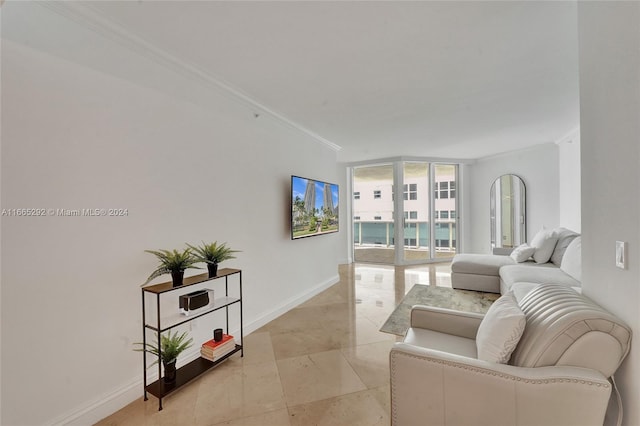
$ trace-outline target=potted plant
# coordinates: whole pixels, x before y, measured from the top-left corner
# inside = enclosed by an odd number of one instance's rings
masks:
[[[134,343],[134,345],[140,345],[141,347],[133,350],[140,352],[148,352],[156,356],[160,356],[164,369],[164,382],[170,384],[175,382],[176,378],[176,362],[180,353],[192,346],[193,338],[188,338],[188,331],[178,335],[177,331],[173,335],[170,330],[166,335],[161,335],[159,346],[157,340],[154,344],[147,343],[146,346],[140,342]],[[158,361],[157,360],[149,366],[155,365]]]
[[[145,250],[145,252],[155,255],[159,261],[159,265],[157,269],[151,273],[145,284],[147,284],[156,277],[169,273],[172,275],[173,285],[175,287],[182,285],[185,270],[189,268],[198,268],[194,266],[198,261],[194,256],[190,248],[188,248],[181,252],[174,249],[171,251],[162,249],[157,251],[153,250]]]
[[[203,243],[198,247],[187,244],[188,247],[193,251],[193,255],[197,262],[203,262],[207,264],[210,278],[215,277],[217,273],[218,264],[226,260],[234,259],[236,257],[232,254],[240,251],[238,250],[233,250],[226,246],[226,242],[221,244],[220,245],[217,241],[209,244]]]

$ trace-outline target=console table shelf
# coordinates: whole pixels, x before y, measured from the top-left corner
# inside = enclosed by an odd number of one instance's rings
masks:
[[[147,380],[147,353],[143,352],[144,388],[144,400],[148,400],[147,393],[154,395],[159,401],[159,410],[162,410],[162,399],[205,372],[213,368],[237,352],[244,356],[243,344],[242,291],[242,271],[238,269],[224,268],[219,270],[216,276],[210,278],[207,273],[184,278],[183,285],[174,288],[171,281],[142,288],[142,302],[143,344],[146,348],[147,340],[147,329],[156,334],[157,342],[160,342],[162,333],[219,310],[225,309],[226,327],[225,333],[229,334],[229,307],[237,304],[239,308],[240,330],[240,344],[236,343],[235,349],[214,361],[199,357],[176,370],[176,382],[170,384],[165,383],[162,374],[161,363],[162,353],[158,354],[158,380],[149,384]],[[215,298],[206,306],[195,310],[186,315],[178,311],[174,314],[170,314],[163,317],[161,313],[161,296],[191,286],[217,280],[224,279],[224,297]],[[155,317],[153,323],[148,322],[146,304],[146,296],[155,297]],[[229,296],[229,278],[237,276],[238,289],[239,297]]]
[[[184,288],[193,285],[229,276],[235,274],[241,274],[241,269],[223,268],[218,270],[216,277],[209,278],[207,273],[197,275],[184,278],[182,285],[174,288],[171,281],[144,287],[141,290],[151,293],[159,294]]]
[[[163,326],[160,330],[161,333],[186,323],[220,309],[237,303],[241,303],[241,299],[232,297],[224,297],[220,298],[214,299],[213,304],[206,307],[195,310],[193,314],[187,315],[177,312],[172,315],[163,317],[162,319],[166,324],[167,322],[171,325]],[[145,324],[146,328],[150,329],[154,331],[158,331],[157,326],[150,324]]]
[[[235,350],[225,355],[218,360],[214,361],[210,361],[204,358],[200,357],[177,369],[176,376],[176,382],[172,384],[164,383],[163,379],[161,378],[150,384],[146,387],[146,391],[158,398],[162,398],[170,394],[197,377],[222,362],[235,353],[242,350],[242,346],[237,344],[236,345]]]

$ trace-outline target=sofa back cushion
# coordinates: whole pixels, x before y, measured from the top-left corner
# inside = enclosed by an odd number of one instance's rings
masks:
[[[609,377],[614,373],[629,351],[631,339],[631,329],[619,319],[605,310],[583,295],[565,286],[550,284],[541,284],[526,294],[515,292],[515,297],[522,297],[518,302],[526,317],[526,324],[524,332],[510,360],[510,364],[525,367],[537,367],[559,365],[583,367],[600,371],[605,377]]]
[[[533,254],[533,258],[536,263],[547,263],[550,259],[558,239],[558,237],[555,230],[549,230],[542,228],[534,237],[530,244],[535,250]]]
[[[503,295],[492,304],[482,320],[478,329],[476,337],[477,357],[482,360],[497,363],[507,363],[521,336],[524,330],[526,321],[524,313],[520,308],[513,294],[510,292]]]
[[[558,240],[551,256],[550,261],[559,267],[561,263],[566,250],[569,245],[579,234],[575,232],[565,228],[560,227],[555,230],[558,237]]]
[[[560,268],[564,272],[575,279],[581,282],[581,237],[575,237],[571,242],[567,248],[564,254]]]

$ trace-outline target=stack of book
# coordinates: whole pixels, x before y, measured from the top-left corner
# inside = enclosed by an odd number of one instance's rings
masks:
[[[201,356],[206,359],[211,361],[215,361],[221,358],[225,355],[231,352],[235,349],[235,341],[232,335],[224,334],[222,340],[217,342],[212,339],[202,344],[201,349]]]

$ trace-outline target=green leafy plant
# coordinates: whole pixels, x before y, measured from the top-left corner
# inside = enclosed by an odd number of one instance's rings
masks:
[[[155,255],[159,261],[159,265],[156,270],[152,272],[145,283],[146,285],[155,278],[168,273],[177,272],[181,272],[189,268],[201,269],[193,265],[200,261],[193,256],[192,249],[188,248],[181,252],[174,249],[171,251],[162,249],[160,250],[145,250],[145,252]]]
[[[194,246],[187,244],[188,248],[193,251],[193,255],[197,262],[203,262],[209,264],[217,264],[227,260],[236,258],[233,254],[241,251],[238,250],[233,250],[225,245],[226,243],[219,244],[215,242],[208,244],[203,242],[201,246]]]
[[[170,330],[166,335],[161,335],[160,340],[160,346],[157,342],[144,344],[139,342],[133,344],[141,347],[132,350],[139,352],[147,352],[156,356],[161,355],[161,359],[163,363],[170,363],[176,360],[180,353],[192,346],[193,342],[193,338],[188,338],[188,331],[180,334],[176,331],[173,335]],[[157,363],[157,359],[151,366]]]

